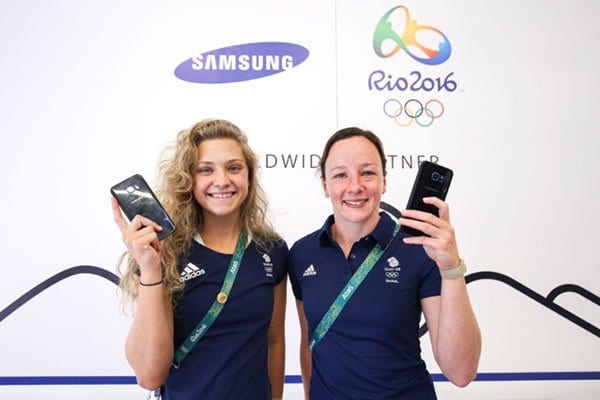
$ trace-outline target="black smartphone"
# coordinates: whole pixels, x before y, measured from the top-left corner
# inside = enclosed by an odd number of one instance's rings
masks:
[[[163,230],[157,233],[159,240],[163,239],[171,234],[175,231],[175,225],[170,217],[155,195],[146,181],[140,174],[136,174],[115,185],[110,189],[111,193],[116,199],[121,209],[130,221],[137,215],[141,215],[151,220],[161,226]]]
[[[436,197],[445,200],[453,175],[453,171],[443,166],[427,161],[423,161],[419,167],[406,208],[428,212],[438,216],[438,210],[435,206],[424,203],[422,199],[425,197]],[[413,236],[421,236],[425,235],[422,231],[405,226],[401,226],[402,231]]]

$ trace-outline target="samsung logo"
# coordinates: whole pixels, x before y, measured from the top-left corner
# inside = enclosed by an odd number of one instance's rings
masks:
[[[290,69],[302,63],[309,56],[309,51],[304,47],[293,43],[275,42],[257,42],[231,46],[205,52],[194,56],[180,64],[175,70],[175,75],[182,80],[195,83],[223,83],[236,82],[256,79],[276,74]]]

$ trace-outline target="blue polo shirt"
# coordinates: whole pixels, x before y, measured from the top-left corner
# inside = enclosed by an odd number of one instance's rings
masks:
[[[311,399],[319,400],[414,399],[423,400],[436,399],[432,380],[422,359],[418,332],[421,313],[420,300],[426,297],[440,295],[441,279],[438,268],[426,254],[421,246],[404,244],[402,240],[405,235],[400,231],[360,286],[355,292],[327,333],[312,351],[312,374],[310,386]],[[379,222],[374,231],[354,244],[347,259],[330,234],[334,219],[331,215],[321,229],[297,241],[290,250],[289,259],[290,279],[295,297],[302,301],[311,336],[329,307],[377,242],[384,248],[391,240],[396,223],[385,213],[381,213]]]
[[[267,332],[271,320],[274,304],[273,289],[284,277],[287,271],[287,244],[282,241],[266,252],[262,250],[252,241],[245,250],[236,279],[227,302],[216,320],[204,336],[181,363],[178,369],[172,367],[162,389],[163,400],[199,399],[236,400],[243,399],[272,399],[267,365]],[[203,317],[213,303],[222,286],[232,255],[217,253],[194,240],[188,253],[181,258],[179,263],[180,279],[186,283],[182,293],[177,299],[174,314],[174,340],[175,350],[186,339]]]

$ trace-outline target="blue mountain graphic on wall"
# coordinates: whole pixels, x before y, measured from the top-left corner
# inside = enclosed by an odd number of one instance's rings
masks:
[[[600,307],[600,297],[577,285],[571,284],[564,284],[556,287],[546,296],[541,295],[507,275],[491,271],[480,271],[465,276],[467,284],[479,280],[492,280],[501,282],[509,286],[538,303],[542,305],[592,334],[600,338],[600,329],[590,322],[555,303],[556,298],[565,293],[576,293]],[[119,281],[118,275],[99,267],[82,265],[66,269],[45,280],[28,291],[0,311],[0,323],[10,315],[36,296],[53,285],[65,279],[80,274],[91,274],[110,281],[117,285]],[[428,331],[424,324],[420,329],[421,336]]]

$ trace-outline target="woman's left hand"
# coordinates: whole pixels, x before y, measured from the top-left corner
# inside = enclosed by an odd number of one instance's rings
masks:
[[[460,258],[457,247],[454,229],[450,223],[449,210],[449,205],[437,197],[425,197],[422,202],[435,206],[438,209],[439,217],[427,212],[415,210],[406,210],[402,211],[402,215],[398,220],[400,224],[422,231],[429,236],[411,236],[403,239],[406,244],[421,244],[429,257],[436,262],[437,266],[441,269],[451,269],[457,267],[460,263]]]

